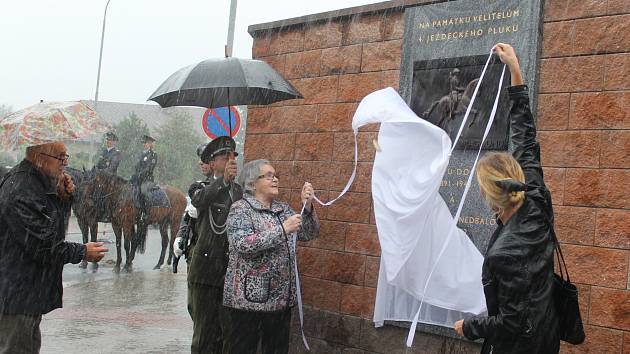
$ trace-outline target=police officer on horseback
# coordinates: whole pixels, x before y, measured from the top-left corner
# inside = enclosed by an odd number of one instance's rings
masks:
[[[104,136],[106,137],[105,142],[106,147],[102,148],[101,155],[96,165],[96,169],[105,171],[116,176],[118,167],[122,159],[122,153],[115,147],[119,139],[113,132],[109,132]]]
[[[192,256],[188,270],[188,307],[193,323],[193,335],[191,353],[222,353],[223,337],[219,320],[219,316],[223,300],[223,287],[228,258],[228,242],[226,232],[226,221],[232,203],[242,198],[243,192],[241,187],[234,181],[237,174],[237,165],[234,159],[236,145],[233,139],[223,135],[211,141],[204,149],[201,155],[201,162],[210,165],[206,181],[193,183],[188,191],[192,204],[197,210],[197,219],[196,223],[197,239],[190,252]]]
[[[151,189],[155,187],[153,172],[157,163],[158,155],[152,150],[153,144],[156,140],[152,137],[148,135],[143,135],[142,139],[144,151],[140,155],[135,167],[135,172],[131,179],[131,182],[134,186],[134,193],[140,207],[140,211],[139,216],[142,223],[146,222],[148,215],[148,211],[146,205],[146,197]]]

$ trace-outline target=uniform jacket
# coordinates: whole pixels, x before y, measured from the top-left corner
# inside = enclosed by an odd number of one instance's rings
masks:
[[[65,236],[71,203],[60,200],[57,195],[55,186],[50,179],[37,170],[30,162],[24,160],[7,174],[0,184],[0,313],[11,314],[27,314],[40,315],[62,306],[62,271],[65,263],[79,263],[85,255],[85,245],[65,241]]]
[[[246,194],[243,199],[233,204],[228,220],[229,260],[224,289],[224,306],[244,310],[265,312],[278,311],[294,306],[296,301],[295,263],[296,259],[294,239],[306,241],[316,238],[319,233],[319,221],[314,210],[303,215],[302,226],[296,233],[286,234],[282,226],[284,221],[295,213],[287,203],[273,201],[269,209],[263,208],[262,204],[250,194]]]
[[[106,149],[108,148],[103,148],[100,158],[96,165],[96,169],[104,170],[112,174],[117,174],[117,170],[120,163],[122,159],[122,153],[115,146],[110,150]]]
[[[237,183],[225,183],[222,176],[215,179],[211,177],[203,183],[194,183],[189,191],[193,207],[197,207],[197,215],[196,228],[197,236],[195,242],[192,246],[191,259],[188,271],[188,282],[219,287],[223,287],[224,279],[227,263],[228,241],[224,228],[214,228],[221,234],[216,234],[209,223],[212,216],[215,225],[220,226],[225,224],[232,203],[242,198],[242,188]]]
[[[540,163],[540,148],[536,138],[536,131],[529,105],[527,86],[509,87],[509,93],[512,104],[510,115],[512,131],[512,140],[515,146],[514,156],[522,167],[525,174],[527,187],[524,203],[504,226],[500,223],[490,241],[482,270],[482,278],[488,311],[488,316],[476,316],[465,320],[463,328],[465,336],[470,339],[486,338],[482,352],[496,354],[513,353],[534,354],[557,353],[559,349],[559,340],[557,334],[557,318],[552,294],[554,267],[553,259],[554,247],[553,213],[551,195],[544,183],[542,169]]]
[[[154,178],[153,174],[155,166],[156,166],[158,157],[156,153],[151,149],[150,149],[141,153],[135,167],[135,173],[132,179],[138,186],[147,181],[154,182]]]

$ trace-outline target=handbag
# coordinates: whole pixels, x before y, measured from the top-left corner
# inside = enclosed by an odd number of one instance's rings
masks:
[[[580,312],[578,298],[578,291],[575,285],[571,283],[566,265],[559,243],[554,233],[555,252],[558,260],[560,275],[554,272],[553,289],[553,293],[558,319],[558,334],[560,339],[571,344],[580,344],[584,342],[585,338],[585,334]],[[566,280],[564,276],[566,273]]]

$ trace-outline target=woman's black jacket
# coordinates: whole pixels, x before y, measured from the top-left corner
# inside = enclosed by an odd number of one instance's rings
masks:
[[[552,296],[554,267],[553,260],[554,249],[553,212],[550,193],[543,182],[543,173],[540,162],[540,148],[536,138],[536,129],[530,109],[527,85],[509,87],[508,91],[512,106],[510,113],[512,139],[515,149],[513,155],[522,167],[525,175],[527,188],[524,203],[505,225],[499,224],[489,243],[482,270],[482,279],[488,312],[487,316],[480,315],[465,320],[463,328],[465,336],[470,339],[486,338],[481,353],[506,354],[519,353],[528,354],[557,353],[559,349],[559,340],[557,334],[557,318]]]

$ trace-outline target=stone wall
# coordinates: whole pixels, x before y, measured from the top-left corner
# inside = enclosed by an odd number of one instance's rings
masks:
[[[630,291],[629,274],[630,231],[630,90],[630,0],[547,0],[544,17],[542,59],[540,63],[540,82],[538,123],[545,177],[552,191],[555,205],[557,235],[562,243],[572,280],[580,284],[581,306],[586,325],[587,339],[585,344],[577,347],[563,346],[564,353],[630,353]]]
[[[565,353],[630,353],[630,114],[630,0],[547,0],[545,6],[538,117],[544,170],[555,203],[557,229],[573,280],[578,283],[587,333],[586,344],[575,347],[562,345]],[[299,190],[304,181],[312,182],[322,200],[337,196],[351,173],[353,157],[353,136],[350,123],[358,103],[367,93],[389,86],[398,88],[405,6],[432,2],[418,0],[388,2],[249,27],[254,38],[253,57],[266,61],[287,78],[304,95],[304,99],[281,102],[270,106],[249,106],[245,159],[268,158],[281,174],[281,198],[290,201],[299,211]],[[379,263],[379,247],[372,209],[370,179],[374,150],[370,140],[376,137],[378,126],[370,126],[359,132],[359,162],[357,179],[347,195],[330,208],[316,208],[323,225],[319,239],[300,245],[298,255],[306,310],[305,331],[314,353],[476,353],[478,344],[450,338],[418,333],[413,348],[405,352],[406,329],[391,326],[375,329],[371,321]],[[305,352],[295,320],[292,352]]]

